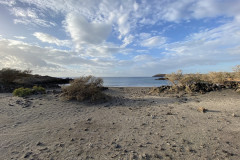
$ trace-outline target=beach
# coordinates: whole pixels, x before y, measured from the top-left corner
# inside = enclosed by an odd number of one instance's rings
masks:
[[[104,103],[95,104],[87,102],[67,101],[61,100],[59,90],[48,90],[46,94],[29,96],[25,98],[15,97],[10,93],[0,93],[0,159],[27,159],[42,160],[46,159],[57,160],[77,160],[94,159],[98,160],[113,159],[121,160],[146,159],[180,159],[198,160],[223,159],[238,160],[240,156],[240,94],[230,89],[226,89],[219,91],[211,92],[204,94],[171,94],[149,95],[150,87],[112,87],[104,91],[104,92],[114,98]],[[204,113],[199,110],[200,106],[208,110]]]

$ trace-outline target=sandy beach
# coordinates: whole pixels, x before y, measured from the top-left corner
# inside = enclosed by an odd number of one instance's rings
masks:
[[[227,89],[220,91],[203,94],[176,94],[148,95],[151,88],[109,88],[105,93],[110,95],[114,98],[108,102],[100,104],[93,104],[85,102],[69,101],[62,101],[59,97],[60,93],[51,91],[44,95],[35,95],[24,98],[14,97],[9,93],[0,93],[0,160],[17,159],[26,159],[43,160],[47,159],[56,160],[83,160],[87,159],[106,160],[110,159],[125,160],[157,159],[204,160],[221,159],[240,160],[240,95],[233,90]],[[208,110],[205,114],[197,110],[201,106]]]

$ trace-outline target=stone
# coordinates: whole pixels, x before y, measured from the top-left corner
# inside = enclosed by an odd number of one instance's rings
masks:
[[[121,145],[117,144],[115,146],[116,149],[121,148]]]
[[[33,152],[27,152],[24,156],[24,158],[29,158],[32,153]]]
[[[35,145],[39,146],[43,146],[45,145],[41,142],[39,142]]]
[[[207,109],[203,107],[199,107],[197,110],[200,112],[204,113],[208,111]]]

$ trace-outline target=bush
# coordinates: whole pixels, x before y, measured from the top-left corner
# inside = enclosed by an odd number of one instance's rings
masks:
[[[46,92],[45,88],[44,88],[40,86],[33,86],[33,91],[34,93],[38,93],[42,94],[46,93]]]
[[[175,87],[177,85],[180,79],[182,79],[183,76],[182,71],[183,70],[178,70],[176,73],[174,72],[170,74],[166,74],[165,78],[166,77]]]
[[[199,83],[203,81],[202,78],[202,76],[198,73],[196,74],[189,74],[183,75],[181,79],[179,79],[179,84],[185,86],[189,86],[195,83]]]
[[[224,84],[225,81],[231,77],[228,76],[230,75],[225,72],[210,72],[208,75],[208,79],[207,81],[214,84]]]
[[[27,76],[31,75],[31,70],[27,70],[21,71],[21,70],[6,68],[2,68],[4,69],[0,70],[0,81],[4,82],[2,83],[8,83],[6,84],[13,83],[14,83],[14,81],[20,78],[25,77],[29,77]]]
[[[33,90],[29,88],[25,88],[21,87],[22,88],[15,89],[13,92],[13,94],[14,96],[23,97],[30,95],[33,93]]]
[[[75,79],[72,82],[71,81],[69,86],[66,86],[62,87],[62,92],[63,92],[61,96],[64,98],[62,99],[71,100],[75,100],[79,101],[90,100],[91,102],[95,102],[101,100],[106,100],[107,96],[106,95],[102,93],[103,84],[103,80],[100,78],[96,78],[93,76],[85,76],[87,77],[82,77]]]
[[[42,94],[46,93],[46,92],[45,88],[38,86],[34,86],[32,89],[28,88],[24,88],[22,87],[14,90],[13,93],[14,96],[23,97],[34,94]]]
[[[234,76],[233,77],[238,80],[240,79],[240,65],[238,65],[233,68],[234,74]]]

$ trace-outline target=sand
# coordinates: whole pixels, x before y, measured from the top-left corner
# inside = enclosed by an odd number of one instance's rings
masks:
[[[110,102],[99,104],[93,104],[85,102],[67,101],[63,101],[59,99],[59,93],[49,91],[47,95],[36,95],[25,98],[13,97],[12,94],[0,93],[0,160],[17,159],[29,159],[40,160],[44,159],[59,160],[78,160],[93,159],[98,160],[115,159],[119,160],[146,159],[187,159],[191,160],[216,159],[223,159],[240,160],[240,95],[232,90],[226,90],[204,94],[186,95],[176,95],[170,94],[166,95],[154,96],[147,95],[150,88],[110,88],[104,92],[114,97]],[[197,110],[201,106],[208,110],[205,114]]]

